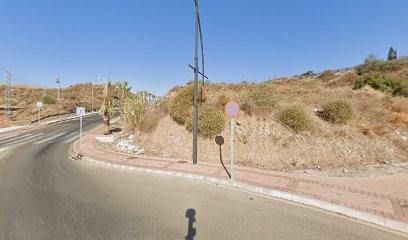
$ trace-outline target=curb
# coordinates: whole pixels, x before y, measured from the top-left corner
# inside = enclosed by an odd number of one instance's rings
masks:
[[[249,192],[263,195],[302,204],[308,206],[314,207],[353,218],[359,220],[381,226],[392,230],[396,230],[404,233],[408,233],[408,224],[383,217],[364,212],[351,208],[315,199],[280,191],[264,188],[249,184],[233,181],[235,180],[227,180],[211,177],[179,172],[161,170],[137,167],[128,166],[97,160],[84,156],[80,160],[96,166],[107,168],[141,173],[175,177],[212,184],[235,188]],[[72,151],[77,155],[79,154],[76,147],[78,140],[73,143]]]

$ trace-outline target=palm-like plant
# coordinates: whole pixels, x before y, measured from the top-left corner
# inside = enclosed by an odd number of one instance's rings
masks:
[[[110,118],[114,117],[115,111],[109,100],[108,89],[110,85],[110,82],[106,81],[105,83],[103,96],[104,98],[103,102],[99,111],[99,114],[102,115],[104,123],[104,135],[109,135],[110,133]]]
[[[117,86],[119,90],[121,95],[120,98],[120,103],[119,108],[122,115],[123,113],[124,107],[124,103],[127,96],[127,93],[130,92],[131,88],[128,83],[129,82],[125,81],[123,82],[117,82],[116,85]]]

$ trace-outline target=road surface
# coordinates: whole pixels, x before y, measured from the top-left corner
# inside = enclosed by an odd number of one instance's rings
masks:
[[[321,211],[237,190],[175,178],[126,172],[95,167],[82,162],[70,159],[71,154],[70,147],[79,134],[79,121],[77,119],[44,127],[31,132],[0,139],[0,239],[59,239],[211,239],[354,239],[407,239],[401,235]],[[94,115],[84,118],[84,130],[92,129],[102,122],[99,116]]]

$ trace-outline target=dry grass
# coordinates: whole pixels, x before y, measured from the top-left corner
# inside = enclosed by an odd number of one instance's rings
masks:
[[[169,105],[168,101],[163,101],[155,107],[144,114],[140,129],[142,133],[151,133],[155,131],[160,120],[167,116],[169,113]]]
[[[8,120],[2,120],[0,123],[0,127],[5,127],[15,125],[23,125],[30,124],[32,121],[37,119],[37,111],[36,102],[43,100],[46,95],[57,101],[57,88],[46,88],[44,93],[44,89],[40,87],[30,86],[19,86],[13,85],[11,91],[12,107],[18,108],[13,113]],[[73,112],[77,106],[85,106],[88,110],[91,106],[91,84],[79,84],[63,89],[62,90],[62,100],[53,104],[44,104],[41,112],[41,116],[45,116],[55,114]],[[99,108],[102,102],[102,98],[103,86],[94,86],[94,107]],[[5,89],[3,84],[0,88],[0,95],[4,96]],[[113,86],[110,90],[111,97],[115,95],[116,90]],[[4,98],[0,98],[0,105],[4,105]]]
[[[242,112],[237,116],[236,137],[236,158],[239,165],[255,167],[264,169],[287,170],[319,167],[324,168],[349,167],[363,163],[372,163],[380,161],[405,161],[408,154],[408,141],[403,140],[404,136],[408,137],[408,128],[406,124],[408,109],[408,98],[388,96],[369,87],[353,90],[352,87],[357,76],[354,72],[339,73],[332,79],[325,83],[319,78],[297,78],[270,80],[261,84],[244,82],[239,84],[210,84],[205,86],[207,94],[206,105],[213,106],[217,109],[222,109],[227,100],[235,100],[240,104]],[[183,126],[176,125],[168,115],[157,122],[156,130],[142,136],[141,143],[152,155],[189,159],[191,155],[191,133]],[[346,100],[354,110],[354,118],[341,125],[329,123],[318,117],[316,113],[323,108],[325,104],[336,100]],[[286,109],[299,104],[303,105],[305,114],[309,116],[313,126],[311,130],[297,134],[286,127],[279,121],[279,113]],[[219,149],[213,139],[199,138],[199,152],[201,161],[219,162]],[[226,144],[222,146],[223,158],[228,160],[229,154],[229,128],[224,128],[220,135],[224,137]],[[175,97],[174,93],[169,100]],[[178,88],[176,92],[182,90]]]

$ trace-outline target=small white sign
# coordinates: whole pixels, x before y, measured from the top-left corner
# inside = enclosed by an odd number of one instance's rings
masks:
[[[76,107],[76,113],[78,116],[82,116],[85,115],[85,107]]]
[[[37,108],[41,108],[43,106],[43,102],[38,102],[36,103],[37,107]]]

